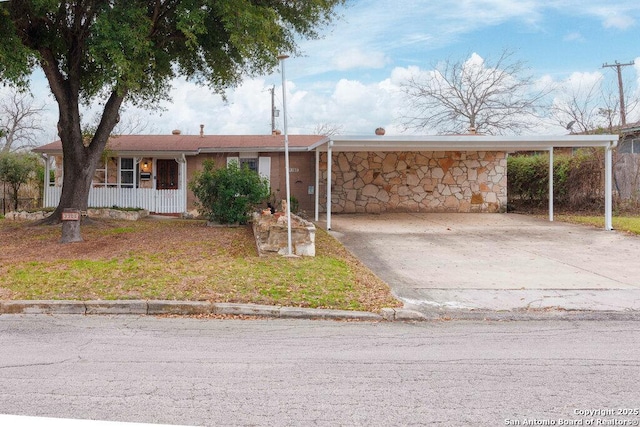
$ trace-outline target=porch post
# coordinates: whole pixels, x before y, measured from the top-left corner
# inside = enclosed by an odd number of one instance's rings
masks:
[[[42,199],[42,207],[48,207],[47,203],[49,186],[50,164],[50,159],[48,155],[47,154],[43,154],[42,156],[44,160],[45,164],[44,179],[44,183]]]
[[[549,210],[549,221],[552,222],[554,221],[554,164],[553,166],[554,160],[554,149],[552,146],[549,150]]]
[[[605,230],[613,230],[612,221],[612,145],[611,143],[605,147]]]
[[[139,176],[140,170],[139,165],[142,158],[134,157],[133,160],[133,176],[134,174],[133,183],[133,196],[135,207],[140,207],[139,198]]]
[[[187,162],[185,156],[183,152],[179,160],[180,166],[180,172],[181,176],[179,189],[181,193],[182,197],[182,209],[183,213],[187,213],[187,166]]]
[[[318,148],[316,148],[315,153],[315,190],[314,194],[315,198],[315,222],[319,221],[319,158],[320,154]]]
[[[327,144],[327,191],[326,189],[327,195],[327,206],[326,210],[327,220],[327,230],[331,230],[331,193],[332,171],[332,151],[333,141],[329,141]]]

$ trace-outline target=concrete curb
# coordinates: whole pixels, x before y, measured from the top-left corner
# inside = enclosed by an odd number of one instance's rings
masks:
[[[435,311],[426,316],[424,320],[446,320],[503,321],[536,321],[555,320],[578,321],[603,321],[607,320],[626,321],[640,321],[640,312],[636,311],[613,311],[591,310],[567,310],[561,309],[539,310],[516,310],[506,311],[476,310],[463,310]]]
[[[291,319],[315,319],[365,321],[400,321],[407,322],[465,320],[489,321],[565,320],[569,321],[590,320],[640,320],[640,311],[590,311],[568,310],[524,310],[502,311],[478,310],[447,310],[419,311],[406,308],[384,308],[378,313],[355,311],[274,306],[250,304],[214,303],[203,301],[126,300],[109,301],[105,300],[81,301],[47,300],[18,300],[14,301],[0,301],[0,314],[34,314],[114,315],[228,315]]]
[[[215,315],[229,315],[300,319],[321,319],[375,321],[385,320],[381,315],[369,312],[288,307],[248,304],[218,303],[195,301],[125,300],[66,301],[50,300],[18,300],[14,301],[0,301],[0,314],[65,314],[98,315],[202,315],[210,314]]]

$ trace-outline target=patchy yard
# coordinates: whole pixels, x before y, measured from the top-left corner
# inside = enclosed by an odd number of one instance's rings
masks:
[[[0,299],[108,299],[146,299],[197,300],[376,311],[383,307],[402,306],[392,295],[387,285],[365,267],[324,230],[318,230],[316,236],[316,258],[259,257],[250,227],[226,228],[208,227],[200,221],[146,219],[135,222],[96,220],[82,226],[83,242],[64,245],[58,243],[61,232],[59,226],[38,226],[0,219]]]

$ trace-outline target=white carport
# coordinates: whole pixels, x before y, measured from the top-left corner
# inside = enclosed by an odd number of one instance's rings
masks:
[[[469,134],[470,135],[414,136],[330,136],[309,147],[310,151],[315,149],[315,188],[319,189],[320,179],[320,152],[327,152],[327,180],[331,181],[332,171],[332,152],[371,152],[380,151],[395,152],[418,151],[492,151],[503,152],[526,151],[548,151],[550,160],[549,175],[549,220],[553,222],[553,149],[559,148],[603,147],[605,151],[604,161],[605,173],[605,230],[612,230],[612,151],[618,144],[618,135],[575,135],[553,136],[490,136]],[[331,182],[327,182],[326,209],[327,229],[331,229]],[[319,191],[315,191],[315,221],[319,220]]]

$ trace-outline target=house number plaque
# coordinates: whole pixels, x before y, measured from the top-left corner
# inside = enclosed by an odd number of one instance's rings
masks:
[[[80,219],[80,212],[78,211],[63,211],[62,214],[62,221],[79,221]]]

